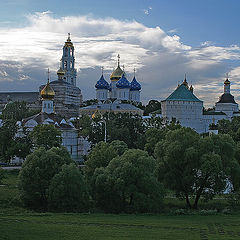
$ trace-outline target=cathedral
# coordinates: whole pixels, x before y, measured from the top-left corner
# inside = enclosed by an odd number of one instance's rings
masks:
[[[103,75],[103,71],[99,80],[97,81],[95,86],[96,90],[96,98],[99,102],[96,104],[80,108],[80,115],[86,114],[92,116],[97,112],[104,114],[105,112],[124,113],[143,115],[143,111],[135,106],[133,105],[140,103],[140,99],[141,85],[137,80],[135,74],[135,68],[134,70],[134,74],[133,78],[131,82],[128,81],[126,74],[120,67],[120,57],[118,54],[118,59],[117,68],[111,73],[110,78],[110,84],[106,81]]]

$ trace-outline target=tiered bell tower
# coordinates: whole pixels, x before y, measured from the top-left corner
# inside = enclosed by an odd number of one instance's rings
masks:
[[[77,72],[75,68],[74,69],[75,64],[74,49],[73,43],[71,41],[70,37],[70,33],[68,33],[68,38],[63,48],[63,55],[61,61],[61,67],[62,69],[65,73],[62,80],[72,85],[76,86],[76,80]]]

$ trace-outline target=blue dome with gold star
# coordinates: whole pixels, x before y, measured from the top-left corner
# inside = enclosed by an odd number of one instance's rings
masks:
[[[130,91],[137,91],[141,90],[141,86],[139,82],[136,80],[135,75],[130,85],[131,89],[130,87]]]
[[[105,79],[104,80],[103,74],[101,77],[97,82],[95,86],[95,88],[100,89],[109,89],[109,85]]]
[[[121,89],[126,88],[130,88],[130,83],[127,79],[125,75],[125,73],[123,73],[122,77],[117,81],[116,86],[116,87]]]

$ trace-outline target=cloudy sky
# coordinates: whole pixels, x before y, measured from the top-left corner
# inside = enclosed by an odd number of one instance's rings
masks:
[[[239,13],[240,5],[240,0],[203,0],[199,1],[185,0],[100,0],[50,0],[35,1],[31,0],[1,0],[0,17],[0,91],[37,91],[39,86],[47,81],[47,68],[50,67],[50,80],[56,80],[56,73],[62,53],[62,47],[69,31],[75,48],[76,65],[78,72],[77,85],[81,88],[84,99],[95,98],[95,92],[94,86],[101,73],[101,69],[103,65],[105,78],[109,79],[110,74],[117,64],[117,53],[121,56],[121,65],[125,66],[128,79],[132,80],[134,67],[137,69],[137,79],[142,83],[142,98],[144,103],[151,99],[162,100],[169,95],[184,78],[186,72],[188,82],[194,86],[194,92],[204,103],[206,107],[212,106],[223,90],[223,82],[228,71],[231,83],[231,88],[236,100],[240,102],[240,34],[239,27],[240,17]]]

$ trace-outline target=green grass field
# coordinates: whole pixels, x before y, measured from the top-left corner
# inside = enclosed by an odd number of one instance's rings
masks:
[[[55,240],[68,239],[70,240],[79,239],[83,240],[88,239],[106,240],[111,239],[119,239],[123,240],[132,239],[196,239],[209,239],[218,240],[225,239],[229,240],[234,239],[240,239],[240,214],[236,214],[228,215],[220,214],[208,216],[202,216],[198,214],[194,215],[183,215],[179,216],[173,215],[132,215],[122,214],[118,215],[108,214],[69,214],[47,213],[37,213],[26,210],[17,205],[18,199],[16,182],[17,178],[17,174],[9,174],[9,178],[4,181],[4,186],[0,186],[0,239],[9,240],[43,240]]]

